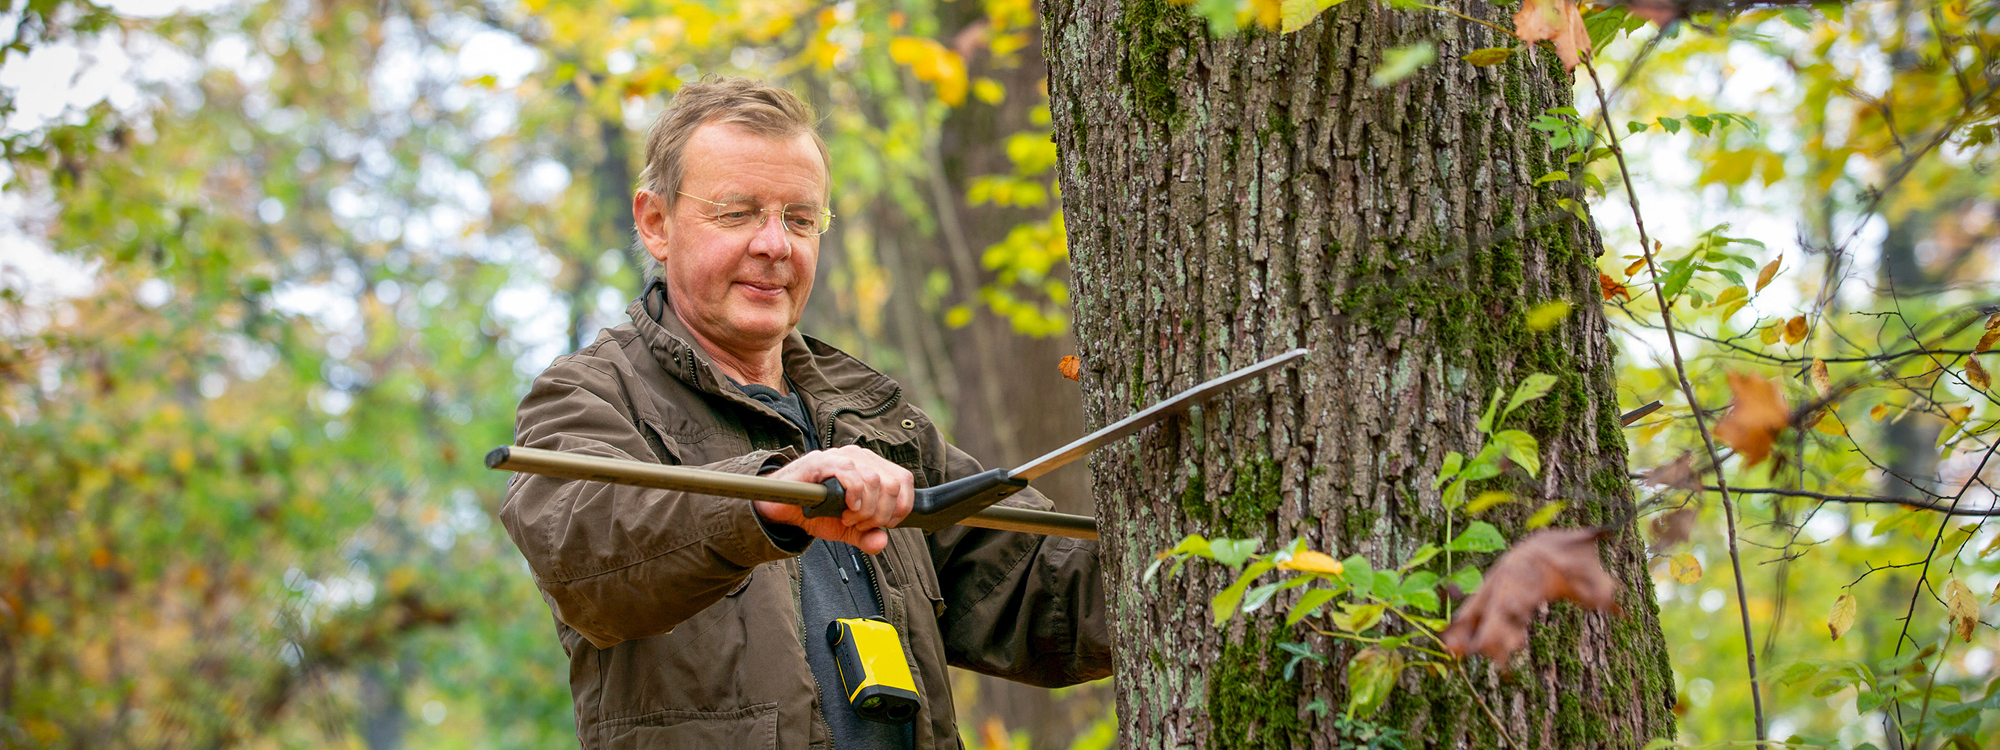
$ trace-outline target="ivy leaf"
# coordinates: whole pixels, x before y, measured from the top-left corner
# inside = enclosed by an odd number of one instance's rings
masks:
[[[1493,435],[1494,444],[1500,446],[1508,459],[1518,465],[1531,476],[1538,476],[1540,467],[1539,450],[1538,443],[1532,435],[1519,430],[1505,430]]]
[[[1414,44],[1393,48],[1384,52],[1381,63],[1370,77],[1370,84],[1377,88],[1387,87],[1403,80],[1436,60],[1436,49],[1430,42],[1419,42]]]
[[[1454,552],[1469,552],[1478,553],[1498,551],[1506,547],[1505,539],[1494,526],[1485,522],[1475,521],[1461,534],[1446,545],[1447,549]]]
[[[1481,67],[1489,67],[1503,63],[1510,59],[1516,51],[1512,48],[1504,47],[1482,48],[1464,55],[1461,59],[1470,64]]]

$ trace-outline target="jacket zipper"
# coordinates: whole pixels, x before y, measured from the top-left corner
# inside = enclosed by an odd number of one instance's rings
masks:
[[[794,557],[794,574],[791,578],[791,586],[794,597],[795,617],[802,649],[809,649],[805,624],[803,619],[802,596],[802,581],[803,571],[801,566]],[[835,739],[829,722],[825,722],[823,712],[827,710],[827,698],[825,688],[818,675],[811,675],[821,707],[812,720],[826,725],[826,750],[833,750]],[[811,671],[809,666],[808,670],[809,676]]]
[[[856,414],[864,419],[871,418],[878,416],[892,408],[900,401],[901,393],[901,387],[896,387],[885,401],[875,407],[866,410],[846,407],[836,409],[829,414],[823,440],[821,442],[822,449],[831,449],[835,431],[835,423],[840,415],[848,413]]]

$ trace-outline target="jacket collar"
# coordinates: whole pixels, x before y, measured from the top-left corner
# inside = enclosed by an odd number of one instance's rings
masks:
[[[884,402],[901,387],[892,380],[836,348],[793,330],[786,338],[781,353],[785,374],[793,386],[802,391],[822,421],[836,409],[866,409]],[[728,381],[705,350],[692,343],[695,339],[672,309],[665,285],[656,278],[627,309],[638,333],[662,368],[695,389],[725,397],[762,410],[763,405],[732,387],[723,387]]]

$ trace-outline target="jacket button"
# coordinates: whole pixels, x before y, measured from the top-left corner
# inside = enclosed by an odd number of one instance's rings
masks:
[[[901,423],[902,428],[907,429],[914,429],[916,425],[913,419],[904,419]]]

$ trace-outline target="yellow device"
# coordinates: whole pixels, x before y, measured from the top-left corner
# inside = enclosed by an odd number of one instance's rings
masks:
[[[897,633],[891,624],[880,617],[836,619],[828,624],[826,637],[835,654],[843,690],[857,715],[864,719],[885,724],[905,724],[915,718],[922,704]]]

